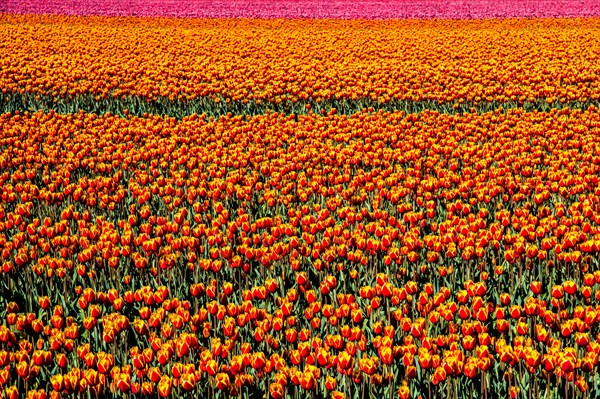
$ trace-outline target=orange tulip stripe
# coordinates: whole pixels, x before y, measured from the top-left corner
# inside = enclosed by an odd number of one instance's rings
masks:
[[[0,385],[6,397],[229,397],[299,397],[312,393],[316,398],[397,397],[598,397],[600,251],[600,109],[591,107],[584,111],[567,109],[544,112],[516,110],[450,115],[436,112],[284,115],[173,118],[18,112],[0,115],[0,317]]]
[[[55,103],[66,112],[128,109],[137,113],[182,114],[260,114],[267,108],[294,113],[304,112],[306,104],[350,114],[370,106],[411,111],[428,108],[446,112],[481,107],[485,110],[520,106],[537,107],[567,105],[585,107],[600,100],[600,66],[596,59],[600,48],[600,18],[574,19],[442,21],[290,20],[123,18],[0,15],[0,54],[0,85],[4,112],[20,109],[38,110],[42,105]]]

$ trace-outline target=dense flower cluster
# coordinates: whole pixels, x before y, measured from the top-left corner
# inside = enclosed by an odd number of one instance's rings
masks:
[[[204,20],[0,15],[0,36],[5,38],[0,45],[0,88],[3,94],[30,94],[66,98],[90,94],[98,100],[136,96],[148,100],[160,98],[182,102],[199,98],[247,104],[266,102],[275,104],[313,100],[317,102],[372,100],[381,103],[400,101],[430,101],[458,106],[464,103],[522,104],[539,100],[551,103],[588,102],[600,100],[600,65],[597,61],[600,39],[599,19],[439,21],[292,20]]]
[[[463,0],[450,2],[443,0],[358,0],[350,2],[325,2],[321,0],[283,0],[279,1],[267,0],[256,0],[249,2],[230,0],[213,1],[201,0],[172,1],[166,0],[111,0],[107,1],[57,0],[4,0],[0,6],[0,12],[19,14],[29,13],[42,14],[121,16],[220,18],[293,18],[378,19],[428,19],[433,18],[456,19],[508,18],[590,17],[600,15],[600,5],[594,0]]]
[[[192,116],[179,121],[172,118],[99,116],[91,114],[22,113],[0,115],[0,305],[0,385],[7,397],[53,398],[86,395],[186,396],[267,392],[275,399],[313,391],[317,397],[397,396],[469,397],[474,391],[482,396],[573,395],[576,390],[598,397],[600,267],[597,262],[600,245],[600,110],[592,107],[585,112],[566,109],[544,113],[519,110],[465,115],[382,113],[288,116],[276,114],[211,118]]]

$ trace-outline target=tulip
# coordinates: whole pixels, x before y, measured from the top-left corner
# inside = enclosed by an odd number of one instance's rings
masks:
[[[533,368],[538,367],[541,363],[542,357],[540,353],[534,349],[531,349],[526,355],[526,362],[529,367]]]
[[[304,372],[306,373],[302,373],[300,380],[300,384],[303,389],[308,390],[312,390],[316,387],[316,382],[315,378],[313,374],[309,372]]]
[[[171,395],[171,391],[173,383],[173,381],[167,376],[163,376],[159,382],[157,386],[157,390],[160,396],[163,397],[168,397]]]
[[[568,337],[571,335],[572,335],[574,327],[572,323],[568,320],[560,325],[560,331],[562,336],[564,337]]]
[[[432,377],[432,382],[436,385],[445,380],[447,375],[443,367],[437,367]]]
[[[476,342],[475,338],[471,336],[464,336],[462,340],[462,345],[464,349],[468,351],[472,351],[475,348]]]
[[[563,357],[560,361],[560,365],[561,369],[565,372],[570,372],[574,370],[576,366],[575,362],[572,358],[568,357]]]
[[[577,292],[578,288],[576,284],[576,283],[571,280],[568,280],[563,283],[564,290],[567,294],[572,295],[573,295]],[[556,297],[553,291],[553,295],[552,296],[558,298],[556,299],[560,299],[560,297]]]
[[[66,355],[64,353],[60,353],[56,355],[55,360],[56,364],[61,368],[66,368],[68,363]]]
[[[375,371],[376,367],[375,363],[370,359],[368,358],[363,358],[359,360],[359,367],[361,371],[368,375],[373,375]]]
[[[325,386],[328,391],[332,391],[336,389],[337,385],[337,380],[334,378],[330,376],[328,376],[326,377]]]
[[[471,313],[469,308],[468,307],[463,305],[463,306],[460,307],[459,312],[459,317],[463,320],[469,319],[471,317]]]
[[[399,397],[402,399],[409,399],[410,397],[410,388],[406,385],[402,385],[404,386],[401,386],[398,392]]]
[[[275,382],[276,383],[271,383],[269,386],[269,390],[270,394],[273,399],[281,399],[284,397],[285,393],[283,386],[279,383]]]
[[[379,358],[381,359],[382,363],[387,365],[391,365],[393,361],[393,353],[390,347],[381,347],[379,350]]]
[[[154,383],[158,383],[161,379],[161,373],[159,369],[155,367],[152,367],[148,369],[147,374],[148,378]]]
[[[551,294],[553,298],[558,299],[559,299],[563,298],[564,294],[564,290],[563,286],[555,285],[554,285],[551,290]]]
[[[52,387],[54,391],[59,392],[61,392],[64,388],[64,379],[62,374],[56,374],[51,377],[50,382]]]
[[[195,388],[196,384],[196,379],[195,374],[191,373],[186,373],[181,376],[180,381],[180,386],[186,391],[190,391]]]
[[[575,341],[578,346],[582,347],[586,347],[590,342],[589,334],[588,333],[584,333],[576,332],[575,337]]]
[[[473,361],[471,362],[467,362],[464,367],[463,373],[469,378],[474,379],[477,374],[478,369],[477,364],[477,362]]]
[[[22,361],[18,363],[16,367],[17,373],[20,377],[24,379],[28,379],[30,374],[30,367],[28,362],[26,361]]]
[[[19,393],[17,387],[13,385],[14,386],[7,387],[5,390],[5,394],[7,399],[18,399],[19,397]]]
[[[131,376],[128,374],[122,373],[116,378],[116,382],[118,389],[122,392],[126,392],[130,390],[131,388]]]
[[[479,359],[477,364],[479,369],[485,372],[489,370],[493,364],[490,358],[488,357],[489,358]]]
[[[50,308],[51,304],[50,305],[50,300],[47,296],[43,296],[38,298],[38,301],[41,308],[46,310]]]
[[[259,370],[263,368],[266,364],[266,360],[265,356],[263,352],[255,352],[252,358],[252,366],[255,370]]]
[[[529,316],[536,316],[539,312],[540,307],[539,306],[538,302],[535,300],[527,300],[525,306],[525,313]]]
[[[206,365],[206,371],[209,375],[214,376],[217,374],[218,370],[218,364],[214,359],[213,361],[212,359],[208,361]]]
[[[541,294],[542,290],[542,284],[538,281],[532,281],[530,284],[530,288],[532,292],[534,295],[538,295]]]
[[[517,305],[513,305],[510,309],[510,314],[513,319],[517,319],[521,317],[522,313],[522,309],[521,306]]]

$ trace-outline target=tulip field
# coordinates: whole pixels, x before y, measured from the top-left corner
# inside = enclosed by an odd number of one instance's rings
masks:
[[[600,398],[600,8],[597,1],[456,1],[360,1],[350,4],[312,0],[243,2],[110,0],[105,2],[7,0],[0,5],[0,223],[0,399],[201,398],[279,399]]]

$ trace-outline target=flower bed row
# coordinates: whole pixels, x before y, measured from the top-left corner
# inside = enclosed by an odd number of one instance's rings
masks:
[[[418,21],[256,20],[240,19],[218,20],[159,19],[0,15],[0,36],[6,38],[1,45],[0,89],[5,96],[15,94],[48,97],[58,101],[90,96],[96,100],[138,98],[152,102],[165,100],[183,102],[202,100],[248,105],[345,102],[358,103],[434,103],[462,107],[466,105],[547,103],[556,104],[587,103],[600,100],[600,70],[595,56],[600,46],[598,19],[443,21]]]
[[[179,2],[160,0],[116,0],[97,2],[89,2],[78,0],[42,0],[38,1],[26,0],[5,0],[0,6],[0,12],[16,14],[47,14],[162,17],[208,18],[290,18],[379,19],[456,19],[590,17],[600,15],[600,8],[594,0],[569,1],[565,0],[540,1],[530,0],[523,1],[509,0],[483,1],[463,0],[450,3],[438,0],[413,0],[389,1],[360,0],[351,3],[333,2],[325,2],[317,0],[287,1],[260,0],[242,5],[237,1],[230,0],[217,2],[202,0]]]

